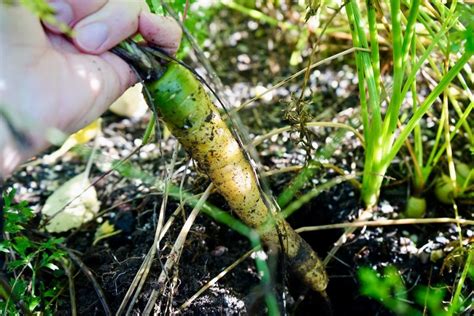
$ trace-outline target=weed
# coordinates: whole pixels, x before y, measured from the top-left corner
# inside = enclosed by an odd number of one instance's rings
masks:
[[[463,251],[463,257],[464,267],[463,272],[458,280],[456,289],[451,299],[447,299],[449,293],[446,286],[441,285],[437,286],[418,286],[414,288],[413,292],[407,290],[401,277],[396,267],[392,266],[386,267],[382,276],[369,267],[361,267],[358,272],[360,284],[360,293],[365,296],[372,298],[378,301],[386,308],[398,315],[424,315],[428,311],[429,315],[444,316],[467,312],[472,306],[469,296],[461,294],[464,287],[466,278],[474,281],[473,268],[473,264],[474,248],[469,250]]]
[[[65,263],[65,252],[57,246],[62,242],[62,238],[50,238],[46,240],[34,240],[29,232],[29,224],[35,216],[26,201],[14,203],[15,190],[7,190],[3,195],[4,209],[4,229],[6,238],[0,244],[0,251],[5,253],[4,266],[7,270],[2,276],[1,294],[3,299],[0,303],[0,308],[4,314],[15,315],[42,311],[46,314],[51,314],[57,309],[54,305],[65,287],[63,282],[66,272],[61,268]]]

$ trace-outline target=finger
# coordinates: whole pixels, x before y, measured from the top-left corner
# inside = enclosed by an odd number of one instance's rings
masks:
[[[137,79],[135,74],[126,62],[114,54],[109,52],[99,55],[106,67],[110,69],[109,73],[104,73],[105,75],[103,81],[104,83],[102,92],[92,108],[87,112],[86,116],[87,120],[92,122],[94,120],[108,109],[112,103],[122,95],[125,91],[136,83]]]
[[[58,22],[63,23],[71,27],[76,23],[86,17],[98,11],[106,4],[108,0],[48,0],[49,4],[56,12],[55,16]],[[45,26],[51,31],[55,33],[60,33],[58,26],[45,23]]]
[[[68,133],[74,132],[90,123],[107,110],[110,105],[132,85],[136,82],[136,77],[128,65],[122,59],[109,52],[99,55],[78,54],[76,53],[66,55],[69,67],[73,71],[68,74],[68,85],[64,88],[68,94],[70,102],[64,102],[62,111],[67,112],[72,121],[65,122],[60,120],[65,124],[57,127],[61,130]]]
[[[149,12],[143,12],[140,14],[139,27],[139,33],[143,36],[146,41],[162,48],[170,54],[174,55],[178,49],[180,44],[182,33],[181,28],[177,22],[170,17],[155,15]]]
[[[138,18],[141,11],[145,9],[143,2],[131,1],[110,0],[97,12],[88,16],[77,23],[73,29],[76,35],[73,39],[76,46],[83,51],[92,54],[101,54],[115,46],[122,41],[136,33],[138,29]]]
[[[37,48],[42,50],[47,44],[47,38],[41,25],[39,17],[22,5],[15,2],[11,4],[8,4],[2,0],[0,3],[0,42],[7,47],[15,46],[22,47],[27,47],[33,49]],[[1,65],[4,61],[0,61]]]

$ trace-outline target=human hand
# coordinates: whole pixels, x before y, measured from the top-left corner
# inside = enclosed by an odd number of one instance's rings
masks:
[[[173,55],[178,48],[181,36],[180,27],[172,19],[151,14],[143,0],[48,0],[56,12],[56,17],[59,21],[69,25],[73,32],[73,38],[68,38],[59,32],[58,28],[41,22],[33,13],[18,4],[8,5],[2,0],[0,4],[0,115],[0,178],[11,173],[18,164],[42,151],[49,145],[48,133],[55,129],[67,134],[73,133],[91,122],[103,113],[113,101],[138,80],[125,61],[107,51],[125,39],[137,33],[141,34],[146,41],[161,47]],[[12,130],[7,125],[6,116],[14,127],[27,137],[28,146],[21,146],[12,134]]]

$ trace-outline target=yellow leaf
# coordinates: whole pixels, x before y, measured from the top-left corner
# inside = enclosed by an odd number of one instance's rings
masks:
[[[71,140],[75,143],[74,146],[79,144],[83,144],[88,142],[94,138],[98,135],[101,129],[101,119],[99,118],[93,122],[77,132],[68,137],[68,141],[69,139]]]
[[[140,117],[144,115],[148,107],[142,93],[143,86],[140,83],[130,88],[118,99],[111,105],[109,109],[114,113],[121,116],[128,117]]]
[[[93,219],[99,210],[100,206],[94,186],[89,187],[91,182],[86,178],[85,173],[81,173],[68,181],[58,188],[46,201],[42,211],[43,216],[45,216],[45,220],[49,220],[46,226],[46,230],[50,232],[64,232],[77,227]]]
[[[88,142],[94,138],[100,133],[101,129],[101,119],[99,118],[87,126],[75,133],[69,136],[60,148],[54,152],[48,155],[43,158],[44,162],[45,162],[50,164],[54,162],[60,157],[66,153],[72,148],[77,145],[83,144]]]
[[[111,222],[107,220],[101,225],[100,225],[95,234],[94,239],[93,245],[95,245],[101,240],[118,234],[121,233],[121,230],[115,230],[115,229],[114,225],[110,223]]]

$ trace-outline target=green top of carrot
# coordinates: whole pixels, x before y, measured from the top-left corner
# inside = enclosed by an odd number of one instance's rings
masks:
[[[191,72],[175,62],[172,62],[167,65],[167,69],[161,78],[147,84],[148,89],[151,91],[155,99],[154,103],[160,105],[157,109],[163,116],[168,118],[167,123],[172,130],[179,129],[184,129],[191,132],[196,126],[200,126],[202,122],[206,120],[211,113],[208,107],[204,106],[196,106],[197,100],[205,100],[202,98],[208,98],[207,94]],[[180,104],[179,108],[176,104]]]

